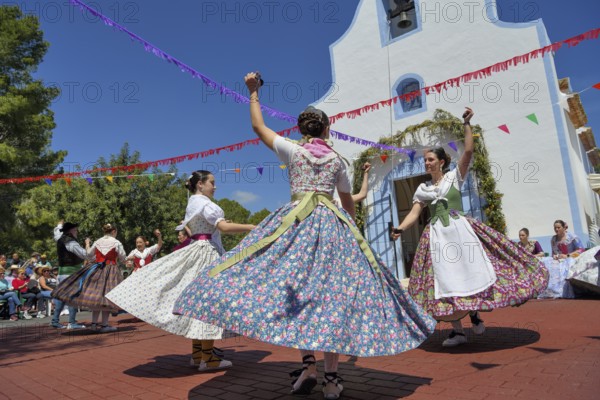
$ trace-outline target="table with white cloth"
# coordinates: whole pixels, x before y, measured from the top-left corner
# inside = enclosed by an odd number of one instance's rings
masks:
[[[569,273],[567,278],[571,284],[575,287],[575,291],[577,295],[582,294],[584,295],[589,293],[600,294],[600,246],[596,246],[584,252],[578,257],[577,257],[575,262],[570,268]]]
[[[564,259],[556,260],[551,257],[544,257],[539,259],[549,271],[549,281],[547,289],[537,297],[540,298],[574,298],[573,288],[568,280],[570,267],[575,263],[575,259],[570,257]]]

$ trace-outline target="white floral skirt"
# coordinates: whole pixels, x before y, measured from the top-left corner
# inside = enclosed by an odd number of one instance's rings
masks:
[[[213,265],[219,254],[212,243],[204,240],[200,240],[155,261],[145,266],[134,273],[106,295],[108,299],[124,310],[138,318],[165,331],[191,339],[197,339],[206,340],[223,338],[223,329],[200,321],[195,319],[173,314],[173,310],[176,300],[183,291],[198,275],[207,266]]]

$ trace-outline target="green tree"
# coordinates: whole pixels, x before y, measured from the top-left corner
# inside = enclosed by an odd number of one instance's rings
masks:
[[[101,227],[108,222],[118,227],[118,238],[128,252],[135,247],[135,238],[139,235],[145,236],[149,241],[154,242],[153,229],[160,228],[165,242],[163,249],[167,252],[176,244],[175,228],[184,216],[187,198],[182,179],[175,178],[177,171],[174,167],[170,167],[168,176],[158,169],[150,171],[137,170],[117,175],[110,180],[106,176],[98,175],[94,176],[91,184],[85,179],[74,179],[70,182],[62,180],[54,182],[51,186],[43,185],[30,190],[23,201],[17,206],[17,215],[28,230],[31,248],[48,253],[55,257],[56,246],[51,233],[58,220],[62,220],[79,223],[80,239],[87,237],[98,239],[102,234]],[[111,156],[109,162],[101,158],[98,162],[99,167],[110,167],[137,164],[141,162],[139,152],[130,153],[127,142],[118,155]],[[127,175],[138,175],[143,172],[148,176],[135,176],[130,179]]]
[[[263,209],[253,214],[249,217],[248,222],[250,224],[257,225],[261,223],[270,213],[270,211],[266,209]]]
[[[43,34],[39,28],[39,22],[35,16],[25,15],[16,6],[0,6],[0,178],[7,178],[44,175],[53,172],[64,158],[67,152],[61,151],[55,152],[50,149],[52,130],[55,126],[53,113],[49,108],[51,102],[59,93],[58,89],[44,86],[41,80],[32,79],[32,74],[40,63],[50,44],[43,40]],[[29,232],[25,231],[22,223],[15,218],[15,207],[25,192],[33,186],[33,184],[3,185],[0,203],[0,249],[28,248]]]
[[[243,224],[248,223],[248,219],[250,215],[250,211],[243,207],[241,204],[234,200],[224,198],[215,201],[223,210],[226,219],[236,223],[240,223]],[[221,235],[223,246],[225,250],[229,250],[234,247],[245,237],[246,233],[241,233],[239,234],[225,234]]]

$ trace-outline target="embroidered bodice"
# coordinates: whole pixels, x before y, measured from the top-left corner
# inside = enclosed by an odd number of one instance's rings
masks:
[[[432,185],[428,185],[424,183],[419,186],[412,201],[427,204],[429,208],[431,216],[431,223],[434,224],[438,219],[441,220],[444,226],[448,226],[450,211],[455,210],[460,212],[463,211],[460,187],[462,183],[462,179],[460,179],[458,170],[454,169],[443,176],[442,180],[438,186]]]
[[[306,150],[298,145],[298,150],[293,154],[289,168],[291,193],[316,191],[333,195],[338,177],[342,170],[342,161],[337,154],[332,152],[321,158],[316,158]]]

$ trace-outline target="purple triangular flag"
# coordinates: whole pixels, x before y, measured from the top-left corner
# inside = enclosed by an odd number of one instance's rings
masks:
[[[457,151],[457,147],[455,142],[453,141],[452,141],[448,143],[449,147],[451,147],[456,153]]]
[[[91,183],[92,185],[92,178],[86,178],[86,179],[90,185]]]
[[[416,152],[417,151],[411,150],[408,154],[411,161],[412,162],[414,162],[414,159]]]
[[[257,169],[260,175],[264,174],[263,173],[264,167],[257,167]]]
[[[51,186],[52,184],[52,180],[50,179],[45,179],[45,182],[49,185]]]

